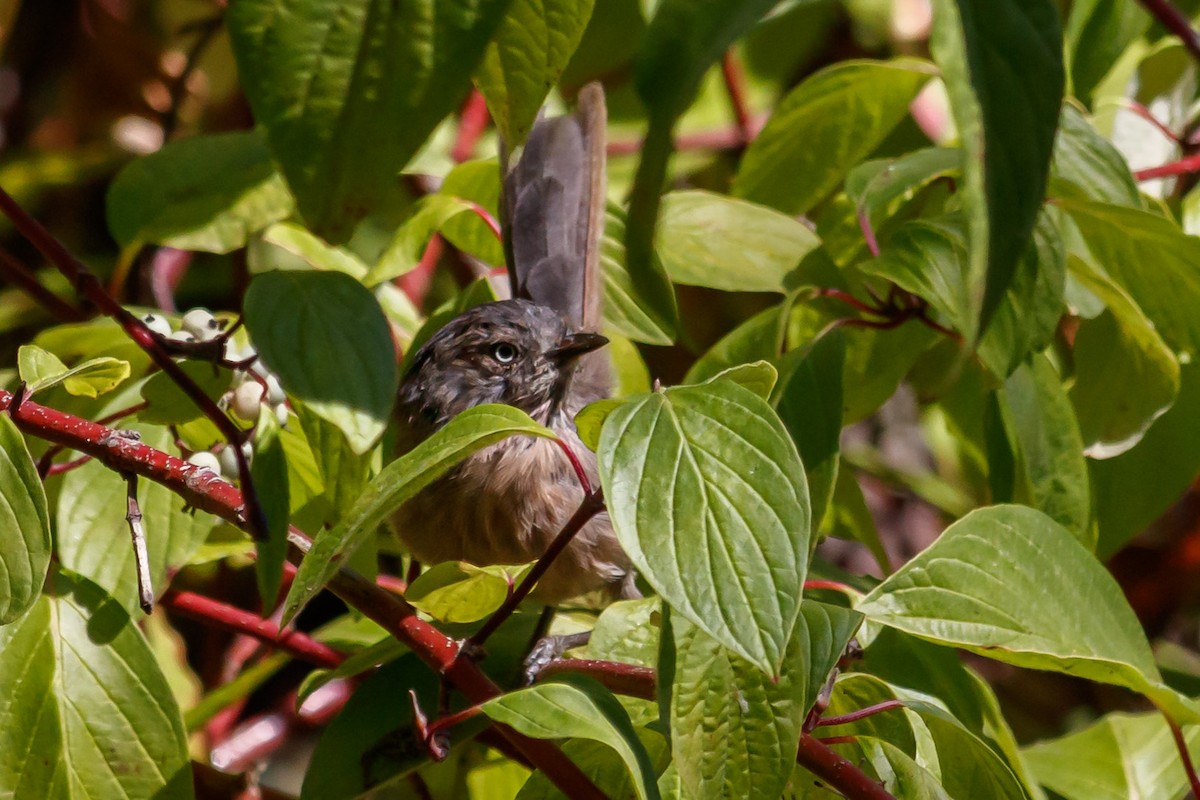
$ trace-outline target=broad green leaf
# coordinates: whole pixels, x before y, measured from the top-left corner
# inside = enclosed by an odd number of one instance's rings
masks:
[[[328,503],[332,517],[330,521],[336,523],[348,512],[365,487],[370,473],[370,457],[354,453],[348,439],[340,429],[312,412],[302,403],[293,403],[315,466],[318,470],[325,498]],[[289,466],[294,460],[289,458]]]
[[[278,376],[284,388],[318,415],[343,430],[356,453],[365,453],[380,439],[392,408],[397,380],[396,359],[389,327],[373,295],[353,278],[336,272],[275,272],[255,277],[244,300],[246,326],[264,363]]]
[[[1200,470],[1200,425],[1195,424],[1200,412],[1200,368],[1192,363],[1200,345],[1200,276],[1194,266],[1200,262],[1200,240],[1184,234],[1172,221],[1148,212],[1074,200],[1060,200],[1057,204],[1071,215],[1090,253],[1084,254],[1091,264],[1107,273],[1135,302],[1180,363],[1180,393],[1172,408],[1151,425],[1138,445],[1120,456],[1092,463],[1093,482],[1100,532],[1099,554],[1105,558],[1164,511],[1188,486]]]
[[[196,136],[167,143],[161,150],[131,161],[117,176],[109,188],[106,201],[108,224],[114,238],[123,247],[141,243],[224,254],[245,246],[248,236],[292,214],[294,202],[281,175],[277,171],[262,135],[257,130]]]
[[[151,375],[141,386],[140,393],[143,400],[148,403],[147,408],[139,412],[139,420],[164,425],[178,425],[200,419],[204,414],[193,400],[187,395],[169,375],[160,371]],[[231,375],[226,371],[218,369],[209,363],[185,360],[179,364],[180,368],[211,399],[215,401],[231,387]]]
[[[778,797],[784,789],[795,761],[801,726],[807,711],[802,702],[808,693],[808,644],[805,630],[792,635],[779,680],[775,681],[684,619],[675,616],[672,621],[676,652],[674,679],[671,687],[670,724],[674,761],[687,797]]]
[[[941,69],[965,156],[961,195],[968,222],[969,255],[967,276],[971,295],[972,317],[979,320],[979,331],[967,335],[972,341],[987,328],[1010,283],[1031,234],[1044,195],[1063,93],[1062,36],[1056,3],[1051,0],[934,0],[930,52]]]
[[[500,133],[509,147],[515,147],[524,142],[548,92],[555,84],[583,36],[592,12],[594,0],[513,0],[508,12],[488,47],[474,79],[487,101],[488,107]]]
[[[662,189],[666,181],[668,164],[673,148],[672,133],[677,119],[691,104],[707,71],[736,39],[749,29],[775,4],[775,0],[661,0],[655,6],[633,65],[634,88],[648,109],[649,123],[629,203],[625,241],[628,271],[639,295],[652,295],[657,281],[654,268],[655,238]]]
[[[1130,798],[1178,798],[1186,796],[1188,781],[1170,730],[1161,714],[1133,714],[1116,713],[1107,715],[1086,728],[1058,739],[1040,742],[1024,749],[1023,755],[1039,782],[1066,800],[1126,800]],[[1200,759],[1200,728],[1188,727],[1184,732],[1193,761]]]
[[[770,676],[778,673],[798,610],[810,539],[809,501],[803,466],[783,424],[763,399],[741,386],[725,380],[634,397],[608,415],[601,434],[598,465],[616,535],[640,573],[678,613]]]
[[[0,630],[0,766],[0,795],[55,800],[152,797],[162,800],[187,800],[193,796],[192,776],[181,718],[170,690],[143,636],[120,605],[91,583],[56,569],[47,582],[46,591],[27,614]]]
[[[1052,340],[1058,324],[1065,310],[1066,252],[1056,224],[1051,214],[1042,214],[1038,219],[1028,246],[1015,265],[988,327],[978,344],[978,354],[986,366],[998,377],[1007,377],[1030,353],[1042,351]]]
[[[635,283],[627,268],[625,249],[626,214],[622,208],[611,202],[606,205],[604,229],[600,244],[600,259],[604,289],[604,312],[605,324],[631,339],[649,344],[671,345],[675,339],[678,320],[674,288],[658,257],[652,259],[640,282]]]
[[[575,422],[577,432],[585,445],[594,452],[598,450],[602,426],[609,413],[623,404],[622,400],[614,398],[606,398],[594,402],[585,407],[576,415]]]
[[[799,221],[764,206],[704,191],[677,191],[663,196],[656,251],[672,282],[703,286],[730,291],[764,291],[785,292],[799,285],[798,267],[805,256],[821,246],[818,237]]]
[[[812,509],[812,525],[818,530],[832,500],[838,471],[843,404],[843,389],[842,380],[845,358],[845,338],[841,331],[835,330],[816,340],[799,358],[791,370],[785,369],[785,378],[775,407],[797,447],[805,469]]]
[[[415,207],[415,211],[398,229],[378,260],[363,279],[366,285],[371,286],[388,281],[405,274],[417,266],[430,239],[444,224],[457,215],[472,210],[467,203],[455,197],[439,193],[422,198]]]
[[[937,541],[867,595],[856,608],[874,622],[1010,664],[1058,672],[1130,688],[1145,695],[1184,722],[1200,721],[1200,713],[1192,702],[1164,686],[1143,631],[1114,579],[1068,530],[1035,509],[1021,506],[993,506],[972,512],[948,528]],[[1047,602],[1046,586],[1072,587],[1071,604]]]
[[[255,574],[263,609],[273,610],[277,603],[282,577],[282,568],[287,554],[290,501],[288,466],[280,436],[281,432],[272,408],[262,403],[253,438],[253,456],[250,466],[251,477],[267,527],[265,538],[256,542]]]
[[[814,74],[789,93],[745,153],[733,187],[735,195],[777,208],[790,214],[806,212],[827,196],[854,166],[866,158],[909,113],[909,105],[935,72],[928,63],[910,59],[890,61],[853,61],[840,63]]]
[[[563,743],[561,749],[597,787],[601,787],[606,796],[617,798],[633,798],[637,792],[637,778],[631,774],[621,757],[609,746],[600,742],[584,739],[573,739]],[[515,795],[515,800],[571,800],[564,794],[552,784],[543,772],[535,771]],[[635,732],[658,773],[667,767],[671,756],[667,741],[662,735],[646,727],[640,727]],[[671,796],[662,791],[660,779],[660,794],[666,800]],[[488,783],[488,790],[495,790],[494,784]],[[480,793],[485,798],[490,795]]]
[[[958,174],[962,170],[963,155],[960,149],[935,147],[916,150],[892,159],[865,162],[848,173],[845,179],[845,192],[863,219],[876,227],[904,203],[912,199],[921,190],[937,179]]]
[[[886,741],[872,737],[860,737],[859,741],[866,756],[876,774],[880,776],[884,788],[897,798],[919,798],[923,800],[952,800],[935,775],[903,751]]]
[[[256,256],[250,261],[256,272],[265,272],[275,269],[307,268],[342,272],[366,283],[368,268],[356,255],[345,248],[332,246],[300,225],[289,222],[283,222],[270,226],[262,235],[262,242],[275,247],[276,251],[252,248],[250,252]],[[280,251],[287,255],[280,258]]]
[[[503,0],[346,0],[333,9],[317,0],[241,0],[231,6],[227,20],[243,88],[258,122],[266,128],[268,142],[295,196],[299,210],[314,231],[335,242],[344,241],[357,222],[398,194],[397,173],[412,157],[439,121],[461,101],[473,70],[509,4]]]
[[[443,622],[458,623],[477,622],[500,608],[513,590],[524,578],[531,565],[519,566],[490,565],[481,567],[465,562],[444,562],[428,569],[409,585],[404,598],[414,607]]]
[[[335,669],[314,669],[302,681],[297,690],[297,705],[303,703],[306,698],[318,689],[334,680],[354,677],[395,660],[409,652],[408,648],[390,635],[386,635],[379,641],[349,656]]]
[[[311,549],[302,562],[285,602],[284,623],[290,621],[357,548],[399,506],[468,455],[484,447],[516,434],[553,438],[553,433],[518,410],[507,406],[484,405],[469,409],[453,419],[431,437],[408,453],[390,464],[371,482],[347,515],[336,527],[318,532]]]
[[[0,414],[0,501],[0,565],[3,575],[0,585],[0,625],[12,622],[21,616],[37,599],[46,576],[51,556],[50,522],[45,492],[39,475],[20,432],[8,414]]]
[[[1036,355],[1011,374],[1005,383],[1001,398],[1008,410],[1011,432],[1019,448],[1019,458],[1032,505],[1073,533],[1090,550],[1095,549],[1094,531],[1090,525],[1091,504],[1088,472],[1078,423],[1060,378],[1045,355]]]
[[[135,613],[139,606],[134,557],[126,515],[127,484],[122,476],[95,460],[67,473],[63,478],[56,509],[56,547],[58,559],[63,566],[99,585],[130,613]],[[152,586],[156,597],[166,588],[168,574],[186,563],[205,540],[215,523],[214,516],[188,508],[182,498],[155,482],[143,478],[138,481],[138,498],[145,528]],[[170,451],[174,439],[166,428],[139,423],[124,424],[140,434],[142,443],[160,450]]]
[[[656,597],[614,602],[604,609],[597,620],[586,647],[587,657],[655,667],[658,657],[660,632],[661,600]]]
[[[1154,325],[1119,285],[1082,260],[1074,257],[1069,261],[1073,276],[1107,306],[1107,310],[1095,319],[1082,320],[1076,333],[1073,351],[1075,379],[1069,393],[1077,416],[1087,455],[1099,459],[1117,456],[1135,446],[1155,420],[1170,408],[1180,390],[1180,366],[1175,356],[1158,334]]]
[[[544,683],[499,696],[483,703],[479,708],[493,721],[508,725],[524,735],[542,739],[558,739],[566,737],[598,741],[610,747],[620,755],[633,779],[637,796],[643,800],[657,800],[659,796],[656,773],[648,753],[637,736],[626,712],[608,690],[591,681]]]
[[[861,420],[875,411],[891,397],[920,357],[941,335],[916,321],[909,321],[898,328],[884,331],[858,328],[845,330],[846,354],[843,385],[853,389],[843,392],[843,424],[848,425]]]
[[[832,494],[823,523],[818,531],[822,536],[829,535],[859,542],[867,548],[878,565],[882,574],[889,574],[892,570],[887,552],[882,543],[874,519],[866,505],[865,499],[854,470],[839,467]]]
[[[1121,56],[1129,45],[1145,33],[1152,19],[1139,3],[1126,0],[1078,0],[1071,4],[1064,31],[1066,59],[1072,94],[1085,103],[1090,103],[1092,92]]]
[[[1099,201],[1136,208],[1142,208],[1142,199],[1125,159],[1116,148],[1095,129],[1091,121],[1072,102],[1064,103],[1054,150],[1051,178],[1051,192],[1056,195],[1075,196],[1081,200]]]
[[[68,368],[53,354],[35,345],[23,345],[18,350],[18,368],[21,379],[26,382],[28,391],[32,394],[57,385],[61,383],[69,394],[93,398],[110,391],[130,376],[131,368],[129,362],[110,357],[93,358],[83,362],[72,368]]]

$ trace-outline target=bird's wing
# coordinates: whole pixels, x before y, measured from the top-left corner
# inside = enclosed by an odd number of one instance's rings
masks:
[[[598,331],[602,321],[602,288],[599,264],[599,244],[605,212],[605,144],[606,112],[603,88],[594,82],[579,91],[577,111],[564,117],[538,118],[515,165],[502,153],[503,185],[502,213],[512,295],[550,306],[566,314],[579,329]]]

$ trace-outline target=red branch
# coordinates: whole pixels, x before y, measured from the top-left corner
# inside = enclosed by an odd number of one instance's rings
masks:
[[[1132,174],[1136,181],[1145,181],[1158,178],[1185,175],[1200,172],[1200,155],[1191,155],[1169,163],[1136,171]]]
[[[615,693],[647,700],[656,700],[655,684],[656,680],[655,670],[651,668],[611,661],[583,659],[556,659],[538,672],[537,679],[541,681],[557,674],[579,674],[593,678]]]
[[[1192,28],[1189,18],[1168,0],[1138,0],[1168,31],[1179,37],[1185,47],[1195,59],[1200,60],[1200,35]]]
[[[277,649],[287,652],[302,660],[323,668],[335,668],[345,659],[342,654],[302,633],[292,630],[283,630],[274,622],[230,605],[192,592],[169,590],[161,597],[160,603],[178,613],[203,623],[250,636]]]
[[[889,700],[842,715],[829,717],[823,717],[816,723],[817,727],[847,724],[887,711],[904,708],[904,704],[898,700]]]
[[[164,486],[182,497],[190,506],[215,515],[244,530],[248,527],[244,517],[243,493],[212,472],[197,467],[98,424],[26,400],[14,409],[14,395],[0,390],[0,411],[7,410],[23,433],[60,444],[89,455],[117,472],[137,474]],[[417,616],[413,608],[401,599],[346,568],[341,570],[329,581],[329,588],[346,602],[376,622],[415,653],[475,705],[499,695],[502,691],[468,657],[460,657],[460,645]],[[584,800],[604,800],[605,796],[551,741],[532,739],[501,725],[498,730],[566,795]],[[304,537],[297,532],[292,532],[293,540]]]
[[[82,310],[72,305],[53,293],[42,284],[31,271],[6,251],[0,249],[0,276],[23,291],[60,322],[75,322],[84,320],[88,317]]]
[[[845,796],[857,800],[896,800],[893,796],[881,785],[852,763],[809,734],[803,734],[800,740],[797,758],[799,764],[835,788]]]
[[[483,132],[486,128],[489,120],[489,113],[484,96],[477,89],[473,89],[461,109],[457,137],[451,151],[451,156],[455,162],[461,163],[469,159],[474,151],[475,146]]]
[[[749,144],[754,137],[754,124],[746,98],[744,70],[735,52],[731,49],[725,52],[722,62],[722,73],[724,82],[734,113],[742,145]]]

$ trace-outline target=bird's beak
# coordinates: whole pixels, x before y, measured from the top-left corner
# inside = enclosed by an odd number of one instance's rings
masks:
[[[563,362],[568,362],[582,355],[600,348],[609,342],[607,338],[598,334],[586,332],[580,332],[565,336],[557,346],[550,351],[549,356]]]

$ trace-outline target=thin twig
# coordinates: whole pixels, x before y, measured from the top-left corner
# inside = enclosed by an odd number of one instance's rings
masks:
[[[80,467],[93,460],[90,456],[85,455],[70,461],[59,464],[52,464],[43,472],[39,472],[42,478],[64,474]]]
[[[477,651],[486,641],[526,598],[556,559],[585,525],[604,508],[602,490],[598,489],[587,494],[576,511],[559,532],[541,557],[500,608],[492,614],[480,629],[467,640],[467,649]]]
[[[87,315],[84,311],[72,305],[52,292],[41,283],[32,272],[5,250],[0,249],[0,276],[20,289],[44,309],[60,322],[78,322],[86,319]]]
[[[169,87],[169,104],[159,119],[163,134],[163,141],[169,141],[178,124],[180,108],[187,90],[187,84],[198,64],[200,57],[219,31],[223,21],[223,14],[188,25],[190,31],[198,31],[198,36],[186,53],[183,67]]]
[[[1195,769],[1186,741],[1181,728],[1170,715],[1163,711],[1162,712],[1167,724],[1170,729],[1194,798],[1200,798],[1200,780]]]
[[[816,723],[816,727],[829,726],[834,726],[851,723],[886,711],[904,708],[904,704],[898,700],[888,700],[846,714],[829,717],[823,717]]]
[[[1133,175],[1136,181],[1146,181],[1158,178],[1186,175],[1200,172],[1200,154],[1185,157],[1166,164],[1135,171]]]
[[[881,251],[872,226],[869,219],[868,211],[864,206],[860,206],[857,211],[857,220],[869,252],[871,253],[872,257],[878,258]]]
[[[740,139],[743,145],[750,143],[754,137],[754,125],[746,96],[744,71],[736,53],[731,49],[726,51],[722,60],[722,74],[725,86],[734,114]]]
[[[1143,104],[1135,100],[1128,98],[1123,98],[1119,103],[1125,106],[1128,110],[1137,115],[1153,126],[1168,139],[1177,144],[1183,144],[1183,138],[1172,130],[1164,123],[1160,120]]]
[[[137,498],[138,478],[136,474],[126,473],[123,476],[127,485],[127,511],[126,518],[131,535],[139,600],[139,604],[145,614],[149,614],[153,611],[154,595],[150,572],[150,564],[143,518]]]

